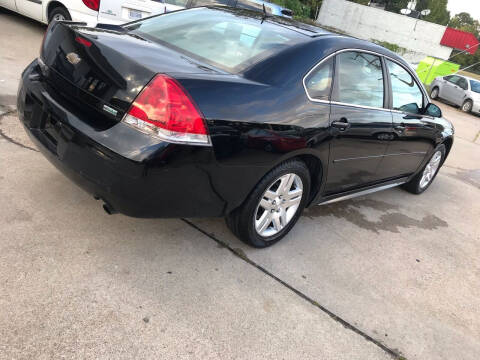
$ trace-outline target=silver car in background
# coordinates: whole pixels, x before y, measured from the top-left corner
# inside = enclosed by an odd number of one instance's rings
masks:
[[[437,77],[430,85],[432,99],[441,99],[460,107],[462,111],[467,112],[480,113],[480,81],[467,77],[459,75],[448,75],[450,76]]]

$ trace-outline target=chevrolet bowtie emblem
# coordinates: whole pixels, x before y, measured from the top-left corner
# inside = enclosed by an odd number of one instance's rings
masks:
[[[72,65],[76,65],[81,62],[82,59],[79,56],[79,55],[73,52],[66,54],[66,58]]]

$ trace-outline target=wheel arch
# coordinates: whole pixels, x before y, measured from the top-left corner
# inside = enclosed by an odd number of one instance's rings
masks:
[[[47,7],[46,5],[44,16],[45,14],[45,22],[48,23],[50,16],[52,10],[57,7],[62,7],[68,11],[69,14],[70,12],[67,7],[62,1],[57,0],[53,0],[49,2],[48,1]]]
[[[445,156],[443,161],[444,163],[447,158],[453,145],[453,137],[450,136],[445,139],[444,140],[442,143],[445,147],[446,151]]]
[[[245,198],[239,203],[232,206],[227,206],[226,214],[233,213],[236,209],[240,208],[254,190],[255,188],[268,173],[284,162],[292,160],[299,160],[306,164],[310,174],[311,183],[309,197],[306,207],[308,207],[317,196],[325,179],[326,170],[325,169],[324,164],[326,164],[326,159],[324,162],[312,149],[305,149],[286,154],[278,159],[270,166],[264,170],[264,173],[260,176],[256,182],[246,194]]]
[[[304,155],[299,155],[293,158],[297,158],[304,162],[309,170],[310,174],[311,181],[311,185],[309,197],[307,204],[307,208],[316,197],[321,188],[323,182],[323,178],[324,170],[322,162],[319,158],[314,155],[310,154],[302,154]]]
[[[316,197],[321,189],[321,187],[325,180],[326,171],[325,164],[327,163],[327,159],[322,159],[314,150],[310,149],[304,149],[302,150],[296,151],[286,154],[277,160],[268,170],[262,177],[269,173],[273,169],[282,163],[286,161],[293,160],[297,159],[305,163],[310,173],[310,178],[311,182],[309,198],[307,204],[307,208]]]

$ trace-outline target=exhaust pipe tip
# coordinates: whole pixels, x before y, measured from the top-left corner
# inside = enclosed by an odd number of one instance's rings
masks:
[[[106,203],[104,203],[103,206],[104,211],[109,215],[112,215],[117,213],[113,207]]]

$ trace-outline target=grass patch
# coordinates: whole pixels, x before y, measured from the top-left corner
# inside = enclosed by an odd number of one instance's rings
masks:
[[[469,77],[476,79],[480,81],[480,75],[466,71],[459,71],[458,74]]]
[[[373,42],[378,45],[382,46],[388,49],[393,52],[398,53],[396,54],[402,55],[406,53],[407,51],[407,49],[400,46],[396,44],[391,43],[384,41],[374,40],[370,40]]]

